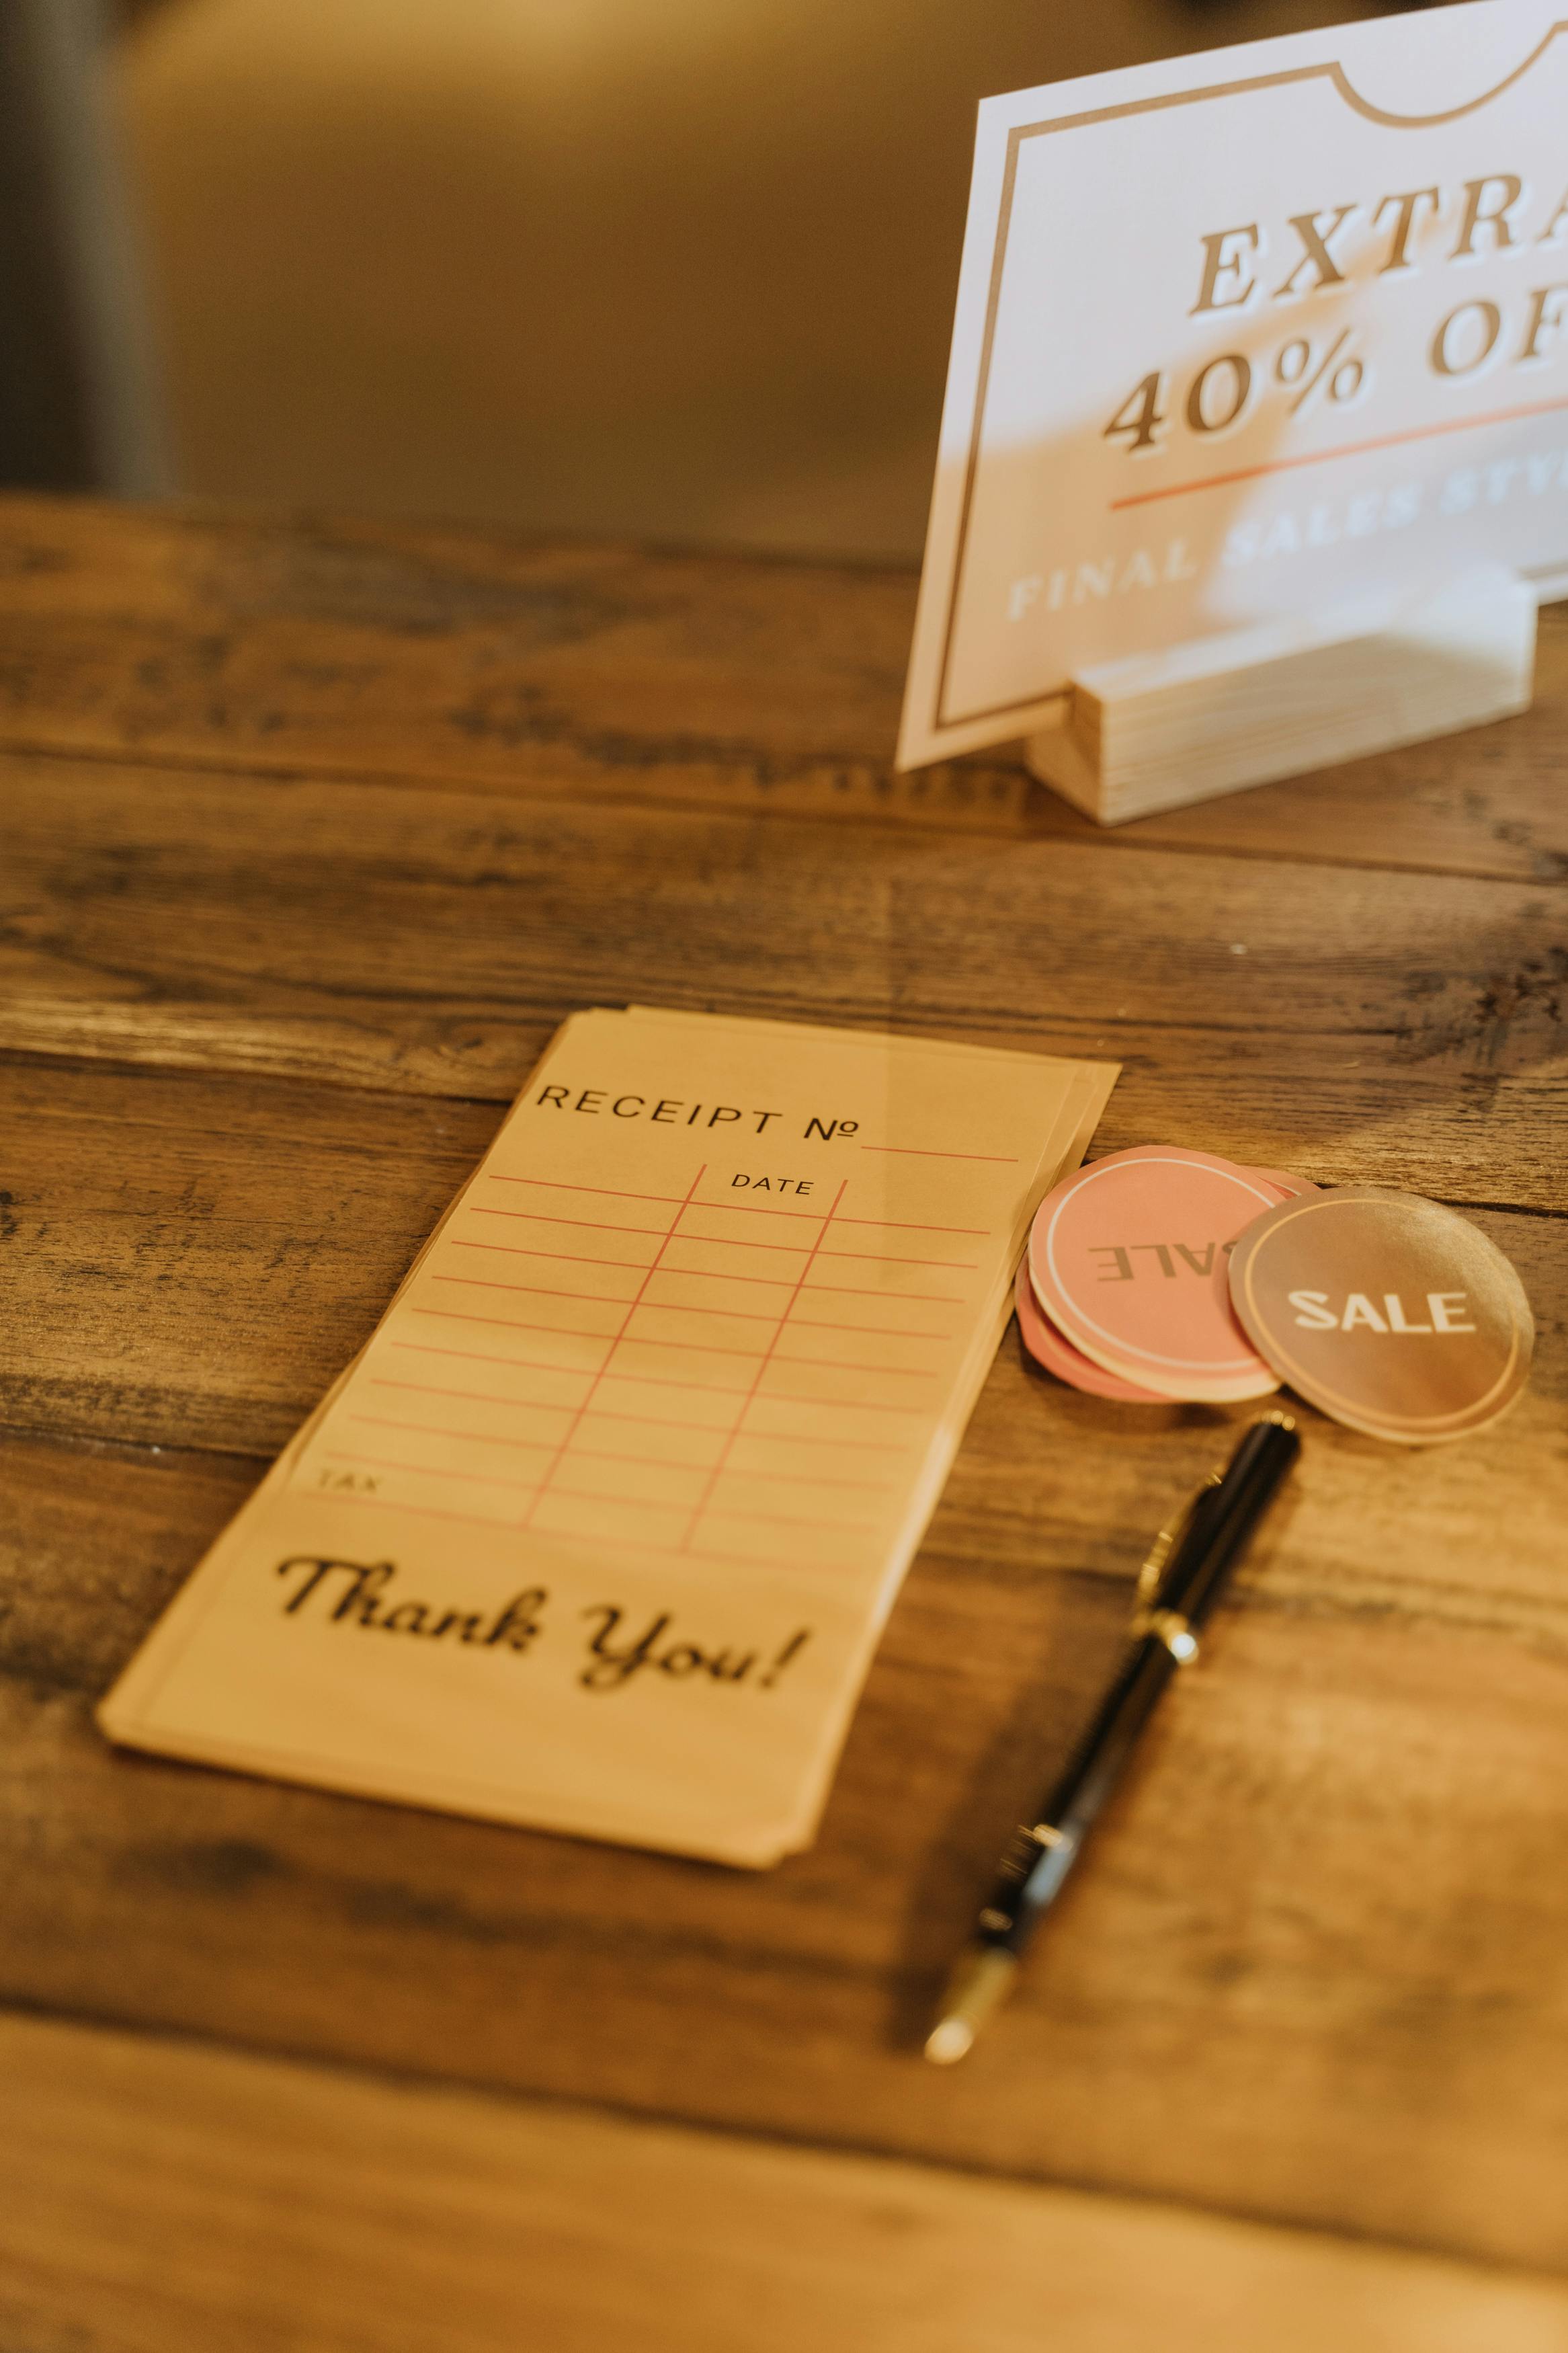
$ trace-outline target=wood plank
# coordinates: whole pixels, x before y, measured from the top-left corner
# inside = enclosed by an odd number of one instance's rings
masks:
[[[963,2069],[939,2075],[917,2057],[930,2004],[1005,1831],[1059,1760],[1115,1650],[1146,1535],[1217,1451],[1228,1418],[1209,1409],[1123,1409],[1073,1396],[1027,1371],[1010,1335],[871,1675],[816,1849],[763,1877],[356,1801],[109,1751],[89,1709],[257,1472],[250,1461],[13,1440],[5,1448],[0,1733],[0,1995],[31,2004],[693,2119],[1149,2194],[1552,2268],[1567,2268],[1568,1894],[1555,1860],[1568,1833],[1568,1606],[1559,1569],[1568,1468],[1557,1441],[1567,1380],[1559,1228],[1500,1214],[1482,1221],[1521,1263],[1546,1342],[1534,1388],[1498,1430],[1454,1449],[1406,1454],[1310,1419],[1296,1499],[1268,1531],[1203,1669],[1184,1680],[1005,2021]],[[227,1320],[223,1410],[255,1389],[268,1416],[321,1303],[265,1293]],[[152,1357],[131,1394],[159,1415],[178,1375]]]
[[[8,1132],[0,1242],[11,1277],[12,1342],[0,1370],[0,1419],[16,1427],[265,1454],[277,1451],[374,1327],[408,1263],[487,1146],[500,1116],[495,1107],[279,1085],[15,1062],[0,1065],[0,1093]]]
[[[317,520],[292,522],[11,497],[0,502],[0,742],[14,747],[149,757],[251,770],[451,781],[510,802],[536,796],[712,807],[735,813],[836,816],[1107,845],[1006,752],[899,778],[889,768],[916,586],[909,572],[529,541],[515,535]],[[1568,869],[1568,812],[1553,788],[1568,700],[1568,612],[1543,613],[1536,710],[1521,719],[1135,826],[1114,838],[1119,850],[1149,842],[1283,858],[1557,881]]]
[[[510,2353],[527,2342],[554,2352],[795,2353],[805,2343],[844,2353],[1036,2353],[1043,2336],[1079,2353],[1123,2353],[1156,2342],[1168,2353],[1267,2344],[1272,2353],[1562,2353],[1568,2348],[1568,2287],[1370,2245],[1348,2244],[1138,2202],[984,2181],[883,2160],[774,2147],[526,2102],[500,2101],[13,2017],[0,2021],[8,2128],[0,2147],[0,2328],[8,2346],[103,2353],[272,2353],[280,2346],[353,2348],[356,2353]]]
[[[1461,1198],[1549,1208],[1568,1202],[1552,1134],[1568,1095],[1561,999],[1568,970],[1568,895],[1538,885],[1299,865],[1147,850],[1127,860],[1065,840],[1022,843],[869,827],[771,826],[683,811],[499,803],[465,793],[13,759],[0,774],[8,808],[0,954],[0,1050],[308,1078],[437,1096],[510,1100],[556,1020],[578,1005],[629,999],[884,1027],[1123,1060],[1100,1147],[1165,1138],[1332,1179],[1363,1176]]]
[[[500,1115],[498,1107],[226,1078],[0,1060],[0,1112],[7,1134],[0,1240],[9,1274],[10,1344],[0,1367],[0,1423],[17,1429],[265,1455],[279,1450],[374,1326],[404,1271],[485,1148]],[[1555,1219],[1474,1211],[1520,1265],[1545,1329],[1542,1377],[1549,1377],[1553,1323],[1562,1312],[1561,1229]],[[1407,1174],[1410,1145],[1384,1145],[1373,1134],[1331,1173],[1387,1179]],[[1101,1124],[1100,1146],[1172,1133],[1164,1124],[1134,1125],[1136,1114]],[[1446,1192],[1461,1194],[1478,1179],[1461,1158],[1467,1133],[1455,1122]],[[1230,1142],[1209,1127],[1172,1126],[1182,1143]],[[1242,1155],[1273,1166],[1309,1157],[1253,1145]]]

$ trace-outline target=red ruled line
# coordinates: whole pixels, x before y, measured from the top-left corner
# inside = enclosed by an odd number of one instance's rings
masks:
[[[665,1252],[689,1200],[695,1195],[707,1168],[704,1163],[698,1170],[685,1198],[668,1225],[656,1254],[626,1311],[604,1361],[561,1440],[558,1453],[546,1472],[523,1523],[530,1524],[540,1500],[553,1481],[572,1439],[605,1377],[615,1350]]]
[[[561,1326],[553,1324],[535,1323],[520,1319],[503,1319],[508,1328],[563,1338],[581,1339],[603,1343],[607,1343],[613,1335],[607,1332],[597,1332]],[[616,1302],[590,1303],[592,1303],[620,1304]],[[499,1362],[517,1361],[505,1358],[495,1358]],[[440,1312],[423,1310],[417,1312],[428,1314]],[[414,1344],[393,1344],[405,1345]]]
[[[837,1413],[847,1411],[866,1411],[882,1414],[921,1417],[929,1413],[930,1409],[869,1403],[832,1398],[809,1398],[770,1390],[757,1393],[752,1401],[758,1404],[786,1402],[803,1406],[812,1406]],[[802,1443],[816,1443],[811,1440],[802,1440]]]
[[[750,1525],[800,1528],[827,1529],[844,1535],[870,1532],[876,1527],[876,1523],[852,1523],[833,1519],[800,1518],[731,1512],[717,1506],[709,1506],[707,1518]]]
[[[727,1434],[730,1425],[662,1417],[635,1416],[599,1406],[594,1416],[595,1425],[605,1421],[616,1421],[634,1428],[659,1428],[681,1430],[721,1438]],[[724,1392],[739,1396],[740,1392]]]
[[[546,1364],[536,1360],[515,1359],[509,1356],[504,1358],[481,1357],[477,1360],[502,1363],[519,1369],[538,1370],[574,1378],[589,1379],[593,1378],[593,1368]],[[474,1320],[504,1323],[505,1319],[463,1318],[457,1320]],[[525,1399],[515,1399],[508,1401],[519,1405],[530,1403]]]
[[[921,1221],[841,1218],[837,1221],[840,1225],[863,1226],[889,1229],[942,1232],[988,1239],[992,1229],[979,1229],[928,1224]]]
[[[829,1330],[868,1336],[889,1336],[910,1340],[941,1342],[951,1338],[952,1335],[905,1330],[896,1327],[878,1327],[842,1324],[817,1319],[805,1320],[797,1317],[793,1327],[796,1331],[817,1330]]]
[[[821,1223],[789,1296],[782,1309],[767,1349],[752,1381],[751,1388],[707,1486],[681,1537],[682,1547],[689,1547],[752,1402],[793,1309],[819,1251],[834,1215],[843,1197],[848,1180],[843,1179]]]
[[[903,1264],[946,1268],[952,1271],[974,1271],[977,1262],[932,1261],[922,1258],[909,1258],[889,1254],[837,1250],[823,1251],[820,1255],[826,1258],[858,1260],[882,1263]]]
[[[350,1420],[366,1426],[380,1427],[456,1440],[461,1442],[501,1447],[510,1451],[537,1451],[548,1453],[553,1451],[555,1441],[532,1441],[504,1438],[418,1422],[410,1422],[389,1418],[356,1413],[347,1417]]]
[[[801,1474],[770,1474],[731,1468],[722,1474],[728,1478],[746,1479],[764,1483],[835,1487],[867,1492],[893,1492],[893,1482],[818,1478]],[[672,1470],[688,1470],[700,1474],[710,1468],[706,1464],[677,1464],[663,1457],[647,1458],[574,1446],[569,1459],[574,1462],[588,1459]]]
[[[542,1296],[537,1287],[523,1283],[512,1283],[496,1279],[456,1277],[436,1273],[429,1279],[464,1287],[499,1288],[510,1293]],[[614,1298],[596,1300],[594,1294],[559,1293],[548,1295],[573,1297],[589,1303],[600,1303],[627,1306],[637,1303]],[[588,1261],[613,1265],[613,1261]]]
[[[450,1246],[510,1254],[529,1256],[558,1262],[588,1263],[639,1272],[646,1271],[643,1262],[604,1259],[584,1254],[531,1249],[524,1246],[480,1243],[455,1238]]]
[[[650,1195],[639,1192],[527,1176],[521,1177],[491,1173],[487,1180],[586,1193],[604,1198],[647,1200],[675,1205],[681,1197]],[[694,1197],[689,1206],[693,1208],[731,1210],[737,1213],[796,1218],[814,1222],[819,1213],[770,1208],[763,1205],[724,1201],[715,1202]],[[626,1229],[653,1231],[657,1229]]]
[[[431,1279],[471,1287],[499,1288],[518,1293],[566,1297],[586,1303],[612,1305],[680,1305],[676,1303],[644,1298],[640,1293],[629,1303],[612,1296],[550,1290],[527,1283],[510,1283],[494,1280],[434,1275]],[[796,1287],[787,1276],[770,1278],[656,1263],[646,1271],[678,1280],[706,1280],[791,1291]],[[950,1304],[962,1307],[965,1302],[950,1294],[904,1293],[869,1287],[834,1284],[800,1285],[808,1295],[864,1296],[903,1303]],[[578,1261],[618,1267],[621,1271],[643,1271],[626,1262],[589,1260]],[[416,1309],[414,1313],[439,1312]],[[700,1308],[689,1312],[710,1312]],[[773,1320],[770,1313],[764,1320]]]
[[[832,1284],[816,1284],[805,1286],[805,1296],[864,1296],[879,1299],[889,1303],[931,1303],[950,1304],[962,1307],[966,1303],[961,1298],[955,1298],[949,1294],[924,1294],[890,1292],[885,1289]]]
[[[704,1305],[645,1299],[642,1303],[642,1312],[650,1311],[706,1316],[765,1324],[771,1324],[773,1319],[772,1312],[762,1307],[748,1311],[728,1310]],[[665,1272],[679,1272],[683,1271],[668,1269],[660,1270]]]
[[[491,1353],[441,1347],[429,1344],[398,1342],[390,1343],[392,1347],[407,1352],[433,1354],[506,1366],[519,1366],[521,1361],[507,1356],[498,1356]],[[503,1328],[531,1328],[511,1325],[504,1319],[459,1317],[447,1320],[468,1320],[501,1324]],[[504,1401],[512,1404],[525,1404],[530,1400],[510,1398]],[[521,1368],[537,1368],[525,1363]],[[584,1377],[587,1377],[587,1368],[582,1368]],[[416,1311],[435,1313],[438,1311]]]
[[[901,1156],[927,1156],[1013,1166],[1020,1165],[1015,1156],[944,1152],[910,1147],[881,1147],[863,1145],[858,1148],[876,1153],[896,1155]]]
[[[867,1492],[895,1493],[895,1482],[858,1481],[819,1477],[805,1474],[772,1474],[736,1469],[732,1466],[723,1473],[726,1478],[748,1479],[763,1483],[780,1483],[815,1487],[823,1486]]]
[[[520,1184],[529,1184],[551,1189],[564,1189],[593,1194],[605,1198],[645,1199],[674,1204],[679,1202],[680,1197],[655,1196],[638,1192],[585,1185],[572,1184],[562,1180],[546,1180],[530,1176],[517,1177],[491,1172],[487,1180]]]
[[[690,1353],[721,1354],[755,1362],[765,1352],[726,1347],[721,1345],[657,1338],[628,1332],[623,1336],[622,1345],[627,1347],[664,1348]],[[807,1359],[791,1356],[778,1362],[853,1372],[889,1372],[904,1377],[932,1378],[931,1373],[892,1366],[866,1366],[832,1360]],[[858,1327],[794,1324],[792,1330],[831,1328],[857,1329]]]
[[[692,1546],[689,1551],[679,1546],[647,1544],[617,1535],[614,1539],[617,1552],[630,1552],[651,1556],[694,1558],[729,1567],[778,1567],[777,1558],[742,1554],[731,1546],[717,1551],[699,1546]],[[483,1525],[515,1526],[516,1523],[499,1523],[491,1521]],[[578,1531],[565,1529],[558,1532],[570,1535]]]
[[[691,1205],[694,1209],[709,1209],[742,1214],[760,1215],[815,1221],[820,1213],[814,1211],[789,1210],[763,1205],[727,1201],[714,1202],[698,1198]]]
[[[516,1534],[520,1524],[515,1520],[453,1512],[437,1507],[417,1506],[400,1500],[394,1505],[382,1497],[348,1493],[329,1494],[325,1499],[334,1503],[355,1504],[395,1510],[398,1514],[434,1517],[446,1522],[502,1529]]]
[[[624,1306],[628,1303],[614,1294],[594,1294],[526,1284],[495,1286],[512,1290],[533,1296],[548,1296],[572,1300],[581,1303],[602,1304],[607,1306]],[[416,1307],[409,1312],[425,1314],[451,1313]],[[609,1337],[607,1334],[581,1336]],[[531,1328],[514,1323],[512,1328]],[[461,1320],[478,1320],[486,1321],[498,1319],[477,1318]]]
[[[729,1347],[722,1345],[655,1338],[628,1332],[623,1337],[624,1346],[665,1348],[684,1352],[724,1355],[755,1362],[761,1351]]]
[[[502,1332],[533,1332],[539,1324],[525,1324],[512,1315],[466,1315],[462,1308],[409,1308],[409,1315],[431,1315],[439,1323],[488,1323]],[[597,1308],[619,1308],[618,1299],[593,1299],[589,1292],[545,1292],[545,1299],[579,1299],[587,1306]],[[562,1332],[562,1339],[609,1339],[609,1332]],[[395,1339],[392,1348],[418,1348],[422,1342],[416,1339]],[[488,1360],[492,1365],[514,1365],[521,1362],[513,1356],[495,1356]],[[463,1356],[463,1348],[433,1348],[433,1356]]]
[[[810,1528],[847,1535],[874,1531],[876,1523],[848,1523],[835,1519],[783,1518],[774,1515],[710,1510],[707,1516],[739,1525]],[[584,1491],[556,1485],[552,1493],[556,1497],[614,1508],[683,1512],[689,1507],[646,1496],[614,1496],[599,1491]]]
[[[382,1377],[373,1377],[369,1385],[383,1386],[422,1393],[491,1403],[515,1409],[570,1412],[574,1409],[565,1404],[539,1403],[535,1401],[447,1388],[435,1385],[394,1381]],[[507,1363],[512,1360],[484,1357],[479,1361]],[[585,1371],[581,1377],[589,1377]]]
[[[852,1451],[910,1453],[911,1448],[891,1441],[870,1441],[837,1438],[803,1438],[797,1434],[772,1433],[752,1429],[745,1431],[739,1441],[747,1445],[765,1443],[815,1448],[827,1446]],[[666,1418],[637,1416],[609,1410],[601,1407],[595,1409],[595,1421],[616,1421],[634,1428],[654,1427],[698,1432],[722,1438],[731,1426]]]
[[[400,1459],[377,1458],[356,1453],[329,1451],[324,1459],[469,1483],[489,1484],[516,1489],[522,1492],[533,1492],[539,1482],[516,1481],[487,1474],[464,1473],[436,1467],[415,1464]]]
[[[595,1230],[624,1231],[657,1239],[661,1229],[616,1224],[606,1221],[585,1220],[558,1216],[549,1213],[503,1210],[475,1204],[472,1213],[509,1219],[556,1223]]]
[[[639,1262],[603,1260],[521,1245],[491,1244],[454,1238],[452,1246],[559,1261],[626,1267],[640,1271]],[[677,1239],[689,1244],[797,1255],[808,1252],[808,1244],[786,1245],[687,1232]],[[874,1262],[947,1267],[955,1271],[974,1271],[976,1262],[936,1261],[886,1253],[833,1250],[819,1253],[824,1257],[868,1261]],[[591,1221],[549,1219],[544,1221],[589,1226],[590,1229],[623,1231],[655,1236],[657,1229],[595,1225]],[[534,1214],[479,1211],[475,1213],[508,1216]],[[689,1271],[672,1266],[668,1271],[680,1272]]]
[[[909,1446],[891,1441],[868,1441],[840,1438],[804,1437],[790,1433],[774,1433],[750,1429],[744,1432],[741,1441],[746,1444],[767,1443],[816,1447],[828,1446],[853,1451],[894,1452],[906,1454],[912,1451]]]

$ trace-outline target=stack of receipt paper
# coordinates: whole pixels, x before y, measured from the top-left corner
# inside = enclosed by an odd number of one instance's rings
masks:
[[[144,1749],[387,1799],[763,1867],[810,1843],[879,1633],[937,1500],[1010,1311],[1012,1279],[1037,1204],[1080,1158],[1116,1076],[1116,1066],[800,1026],[638,1009],[584,1011],[567,1021],[365,1345],[169,1609],[99,1711],[110,1737]]]

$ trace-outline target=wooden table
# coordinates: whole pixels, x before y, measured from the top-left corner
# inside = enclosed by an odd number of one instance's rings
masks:
[[[1535,712],[1473,734],[1100,836],[1000,756],[899,780],[888,769],[914,583],[897,573],[423,531],[10,501],[0,508],[0,1058],[5,1091],[0,1869],[0,2346],[5,2353],[599,2352],[882,2353],[1563,2351],[1568,2335],[1568,1469],[1563,1456],[1568,625],[1547,612]],[[89,1712],[168,1597],[360,1340],[563,1014],[631,998],[1117,1057],[1126,1065],[1095,1150],[1164,1138],[1327,1178],[1404,1184],[1460,1205],[1520,1265],[1542,1324],[1534,1387],[1499,1430],[1449,1450],[1405,1453],[1312,1421],[1295,1499],[1258,1552],[1201,1672],[1184,1679],[1002,2026],[956,2071],[923,2067],[917,2036],[1002,1833],[1060,1754],[1120,1636],[1142,1540],[1216,1450],[1217,1412],[1111,1408],[1029,1375],[1010,1333],[870,1680],[816,1851],[755,1876],[110,1753]]]

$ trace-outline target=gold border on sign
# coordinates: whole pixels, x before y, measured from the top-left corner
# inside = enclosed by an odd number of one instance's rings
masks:
[[[1373,122],[1393,129],[1426,129],[1452,121],[1491,102],[1529,73],[1568,26],[1568,19],[1556,21],[1521,65],[1481,96],[1457,107],[1425,115],[1401,116],[1375,107],[1359,95],[1338,60],[1142,100],[1017,127],[1010,131],[990,279],[978,384],[970,431],[958,533],[947,597],[947,611],[931,724],[933,734],[1028,708],[1064,692],[1066,681],[1005,703],[949,719],[942,714],[958,610],[1014,198],[1019,150],[1025,140],[1174,107],[1308,81],[1327,79],[1351,109]]]

